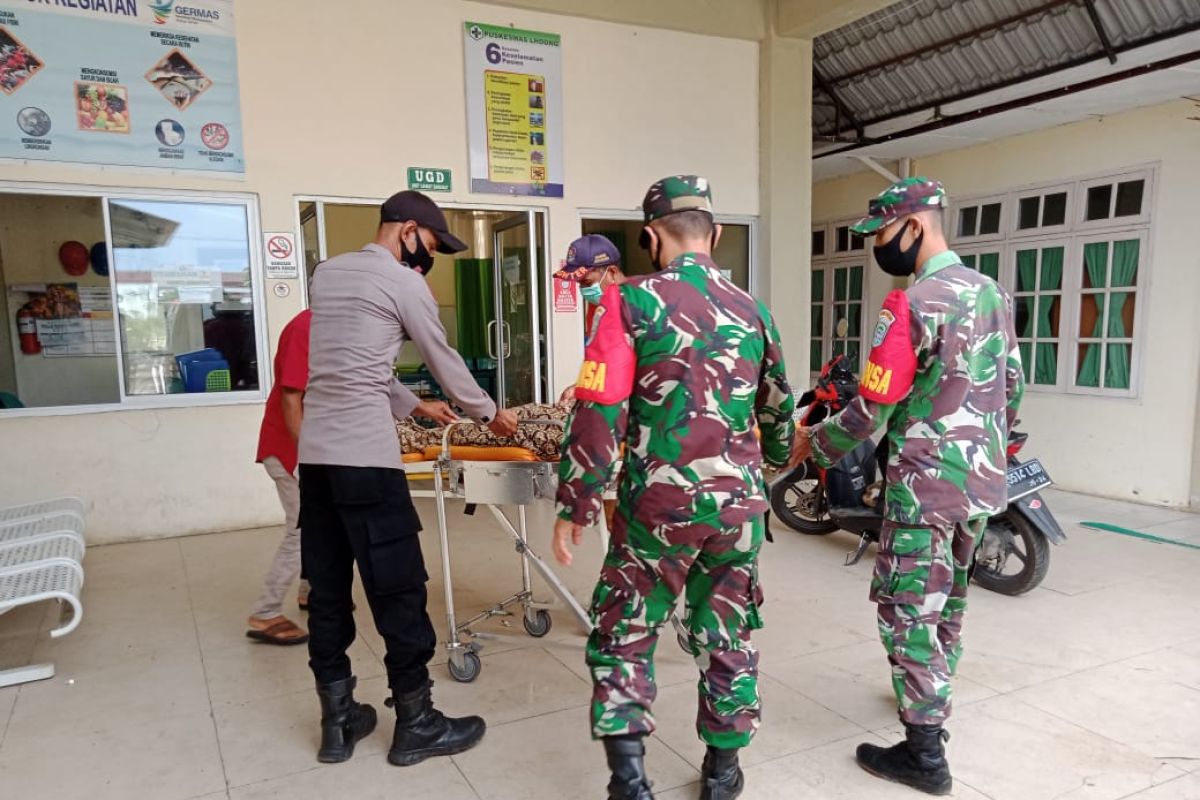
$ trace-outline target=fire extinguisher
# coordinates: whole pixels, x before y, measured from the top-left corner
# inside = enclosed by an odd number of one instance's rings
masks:
[[[23,308],[17,312],[17,323],[21,350],[23,354],[32,355],[40,353],[42,348],[37,336],[36,318],[32,311]]]

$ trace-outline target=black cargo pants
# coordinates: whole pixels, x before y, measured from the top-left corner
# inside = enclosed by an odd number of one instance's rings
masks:
[[[356,635],[352,601],[353,566],[356,562],[375,624],[386,645],[385,665],[392,690],[407,693],[428,681],[427,664],[435,652],[436,635],[427,613],[426,572],[418,534],[422,526],[410,496],[405,473],[400,469],[300,464],[302,566],[311,587],[309,597],[309,663],[319,686],[341,680],[353,674],[347,652]]]

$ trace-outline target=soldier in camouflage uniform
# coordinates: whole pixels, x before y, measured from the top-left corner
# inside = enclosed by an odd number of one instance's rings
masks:
[[[579,542],[581,527],[595,524],[601,512],[601,494],[614,471],[622,442],[625,452],[612,538],[591,605],[595,628],[588,641],[587,661],[593,677],[592,734],[605,743],[612,779],[608,787],[611,800],[641,800],[652,797],[643,764],[643,738],[655,729],[651,706],[656,694],[653,659],[660,629],[684,594],[689,647],[701,672],[697,731],[708,747],[703,773],[702,798],[730,800],[742,791],[743,777],[737,762],[738,749],[748,745],[758,726],[757,652],[750,641],[750,630],[761,627],[757,556],[765,531],[766,495],[761,461],[782,465],[787,459],[793,435],[793,406],[776,328],[768,308],[722,277],[710,254],[721,232],[713,222],[708,181],[697,176],[674,176],[653,184],[643,202],[645,225],[640,241],[658,272],[607,289],[590,334],[576,395],[578,401],[562,451],[554,550],[562,564],[572,561],[567,539]]]
[[[941,183],[913,177],[893,185],[870,203],[870,214],[851,229],[862,235],[875,235],[875,261],[892,276],[917,275],[907,291],[893,291],[885,300],[861,381],[859,396],[840,414],[815,427],[798,431],[792,462],[799,463],[810,454],[827,468],[886,423],[889,458],[886,473],[885,518],[869,597],[877,604],[880,634],[892,666],[893,683],[907,740],[887,750],[867,743],[858,747],[857,760],[866,771],[935,794],[947,794],[953,785],[943,749],[943,724],[951,710],[951,679],[961,652],[961,635],[970,564],[989,517],[1007,507],[1006,443],[1024,388],[1010,296],[995,281],[963,265],[946,244],[942,224],[945,195]]]

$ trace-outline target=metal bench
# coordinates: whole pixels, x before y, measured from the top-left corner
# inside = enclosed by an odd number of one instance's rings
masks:
[[[50,632],[51,637],[58,638],[74,630],[82,621],[80,594],[84,580],[83,562],[85,549],[83,516],[87,505],[79,498],[62,498],[0,509],[0,615],[17,607],[53,599],[71,608],[70,619]],[[55,674],[54,664],[39,664],[0,671],[0,687],[49,678]]]
[[[18,521],[0,522],[0,545],[18,541],[32,536],[68,532],[76,536],[82,546],[84,542],[84,520],[73,512],[57,512],[44,516],[25,519]]]
[[[87,503],[82,499],[77,497],[62,497],[25,504],[7,507],[0,507],[0,525],[39,519],[55,514],[70,513],[76,515],[81,521],[85,518],[88,507]]]

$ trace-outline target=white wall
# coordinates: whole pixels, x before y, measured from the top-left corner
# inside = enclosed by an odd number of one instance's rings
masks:
[[[294,230],[296,195],[382,198],[403,187],[407,166],[450,167],[456,191],[439,200],[504,205],[505,197],[469,194],[461,26],[468,19],[562,33],[565,89],[566,197],[536,202],[548,208],[552,260],[558,260],[579,232],[579,208],[633,209],[653,180],[672,173],[695,172],[709,176],[720,213],[759,214],[758,44],[750,42],[639,28],[458,1],[344,0],[335,13],[305,13],[286,0],[258,0],[236,6],[247,174],[243,180],[32,164],[3,166],[0,179],[66,184],[253,192],[258,197],[263,230]],[[95,502],[88,535],[98,542],[277,523],[282,519],[270,482],[253,461],[261,404],[198,410],[125,411],[46,418],[0,418],[5,453],[38,452],[36,459],[0,463],[0,505],[66,492],[85,494]],[[582,348],[582,326],[576,316],[555,315],[556,389],[573,380]],[[301,288],[294,282],[289,298],[266,297],[271,341],[301,306]],[[327,53],[337,44],[336,69],[317,69],[313,53]],[[303,87],[292,90],[283,76],[302,76]],[[322,98],[319,110],[306,100]]]
[[[1042,456],[1051,475],[1064,488],[1113,497],[1174,506],[1188,505],[1196,450],[1198,374],[1200,370],[1200,317],[1194,312],[1200,296],[1200,251],[1196,247],[1196,187],[1200,185],[1200,159],[1197,155],[1197,127],[1191,102],[1178,102],[1015,137],[914,161],[914,173],[942,179],[952,199],[1154,163],[1158,165],[1150,234],[1150,259],[1143,286],[1142,373],[1140,392],[1136,398],[1107,398],[1029,391],[1022,412],[1023,428],[1031,434],[1029,453]],[[814,220],[853,216],[864,211],[867,199],[883,189],[886,181],[872,173],[819,183],[814,188]],[[887,282],[877,271],[872,275],[872,298],[878,299]]]

